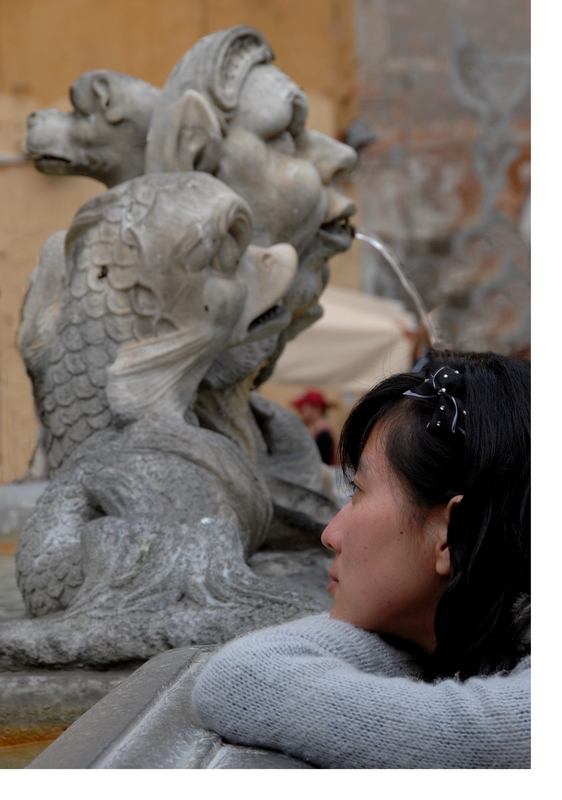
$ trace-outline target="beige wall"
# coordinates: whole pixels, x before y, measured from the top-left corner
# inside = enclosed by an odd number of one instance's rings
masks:
[[[208,32],[242,23],[253,25],[265,33],[276,54],[276,64],[306,89],[311,103],[310,126],[339,137],[356,115],[353,1],[349,0],[0,0],[0,157],[20,154],[24,140],[26,116],[38,107],[68,108],[68,86],[84,71],[100,68],[119,70],[162,86],[175,63],[194,42]],[[80,205],[105,187],[86,178],[56,178],[39,174],[30,163],[0,166],[0,483],[7,483],[24,475],[35,445],[37,430],[30,385],[15,343],[20,314],[30,272],[36,264],[42,244],[51,233],[67,227]],[[334,259],[334,281],[358,288],[360,268],[356,251]],[[355,183],[347,188],[355,196]]]
[[[2,56],[0,90],[30,96],[43,105],[67,93],[68,85],[85,70],[104,68],[128,72],[161,87],[177,61],[200,37],[215,30],[243,23],[258,27],[270,41],[276,54],[276,63],[307,89],[320,93],[333,102],[336,127],[343,132],[355,114],[353,12],[353,0],[186,0],[39,0],[0,0],[0,52]]]
[[[52,232],[68,227],[79,206],[103,188],[98,182],[84,178],[59,179],[38,173],[30,163],[0,167],[0,483],[7,483],[24,474],[36,442],[37,429],[30,383],[15,342],[23,300],[27,287],[29,274],[35,265],[43,242]],[[27,116],[37,105],[31,100],[4,93],[0,95],[0,154],[17,153],[18,145],[25,137],[25,124]]]

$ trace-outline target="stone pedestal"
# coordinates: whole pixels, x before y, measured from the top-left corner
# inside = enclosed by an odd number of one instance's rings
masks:
[[[126,765],[132,768],[307,768],[302,762],[269,752],[226,745],[215,735],[205,731],[190,717],[189,688],[210,648],[184,648],[167,652],[153,659],[140,668],[138,663],[106,670],[74,669],[66,670],[34,669],[0,673],[0,768],[23,768],[33,760],[33,768],[122,768]],[[331,554],[318,546],[318,533],[312,530],[290,537],[287,531],[278,529],[279,544],[295,548],[300,538],[303,549],[261,549],[248,562],[256,574],[286,590],[304,591],[328,609],[331,601],[325,589]],[[3,522],[0,556],[0,621],[24,619],[25,607],[16,583],[14,559],[19,532],[47,484],[39,482],[0,487],[0,518]],[[178,696],[181,700],[171,722],[167,714]],[[128,744],[124,749],[117,743],[126,727]],[[102,748],[109,748],[107,756],[100,760]]]

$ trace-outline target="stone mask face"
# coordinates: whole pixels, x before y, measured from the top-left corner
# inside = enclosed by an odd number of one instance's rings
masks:
[[[303,312],[316,303],[327,282],[322,268],[330,257],[349,248],[352,237],[346,220],[356,211],[356,205],[339,191],[337,183],[342,174],[352,169],[356,162],[356,153],[350,147],[318,132],[304,130],[308,107],[305,94],[287,75],[271,65],[257,65],[250,71],[242,88],[238,105],[224,142],[217,175],[249,203],[254,215],[254,242],[266,245],[279,241],[288,241],[296,247],[300,260],[299,269],[284,304],[293,311]]]
[[[250,72],[242,88],[238,104],[223,144],[216,176],[232,188],[249,203],[254,215],[254,242],[265,246],[280,241],[291,242],[300,253],[315,235],[326,215],[327,204],[320,175],[312,162],[297,151],[296,141],[301,134],[308,106],[304,94],[289,77],[271,65],[257,65]]]
[[[248,206],[229,189],[210,176],[198,172],[174,179],[180,182],[176,190],[156,192],[150,211],[135,231],[142,255],[138,278],[151,288],[163,315],[177,330],[188,324],[206,331],[216,342],[213,349],[235,345],[273,334],[286,326],[290,318],[286,310],[274,309],[291,282],[297,267],[297,257],[294,248],[286,243],[265,248],[249,244],[252,234],[252,221]],[[173,176],[161,177],[161,181],[174,181]]]
[[[328,280],[328,261],[332,256],[349,248],[352,240],[348,218],[357,210],[354,203],[337,188],[340,177],[355,166],[357,156],[352,148],[316,131],[304,130],[308,107],[305,94],[289,77],[274,66],[260,64],[251,69],[242,87],[237,108],[229,124],[218,163],[217,176],[247,201],[253,212],[254,224],[253,242],[266,246],[279,241],[291,242],[299,254],[299,267],[283,302],[294,318],[285,335],[290,338],[317,318],[320,314],[306,315],[316,305]],[[267,360],[276,349],[275,343],[263,341],[259,348],[253,350],[251,358],[247,347],[232,352],[229,361],[232,375],[237,374],[232,359],[239,361],[239,375]]]
[[[306,315],[316,304],[328,280],[328,258],[349,248],[352,238],[348,219],[356,210],[355,204],[340,192],[337,184],[342,174],[353,168],[357,157],[353,149],[321,133],[304,129],[308,108],[305,94],[287,75],[269,63],[254,63],[239,83],[236,99],[227,113],[222,113],[211,85],[212,73],[204,59],[195,58],[205,44],[203,39],[182,60],[164,88],[154,114],[147,150],[147,171],[178,171],[188,168],[209,170],[244,199],[251,208],[254,222],[253,243],[265,246],[287,241],[297,249],[299,266],[294,279],[283,299],[283,304],[291,313],[293,319],[287,330],[288,339],[319,317],[321,311]],[[263,365],[278,347],[276,343],[263,341],[259,348],[233,350],[229,356],[228,382],[236,375],[241,379]]]
[[[211,172],[245,199],[252,211],[254,222],[253,243],[265,246],[286,241],[296,247],[299,257],[299,267],[292,287],[284,300],[285,306],[298,315],[315,305],[327,281],[327,259],[349,248],[352,236],[347,220],[356,210],[355,204],[337,189],[340,177],[356,165],[357,155],[352,148],[318,132],[305,130],[308,107],[305,93],[283,72],[272,65],[273,54],[267,42],[259,32],[244,25],[209,35],[193,46],[176,66],[162,91],[155,108],[147,140],[146,172],[198,170]]]
[[[338,190],[337,182],[343,173],[353,168],[356,162],[356,154],[351,148],[317,132],[304,130],[308,107],[305,94],[287,75],[271,65],[259,64],[251,69],[242,87],[237,107],[230,122],[218,163],[217,176],[247,201],[252,209],[254,218],[254,242],[265,245],[280,241],[290,242],[297,250],[301,259],[312,252],[322,255],[321,262],[351,246],[351,236],[346,220],[356,211],[355,204]],[[295,288],[288,299],[291,309],[308,308],[316,302],[324,286],[324,282],[302,274],[300,266],[295,281]],[[302,292],[298,287],[302,277],[310,285]],[[322,268],[315,265],[319,277]]]

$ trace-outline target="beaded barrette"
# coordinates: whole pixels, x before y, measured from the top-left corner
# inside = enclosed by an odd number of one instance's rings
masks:
[[[449,366],[442,366],[433,373],[426,371],[427,376],[420,385],[411,390],[405,391],[404,395],[422,399],[437,398],[437,407],[431,419],[426,427],[431,432],[439,432],[446,431],[454,434],[458,431],[464,435],[465,431],[463,427],[466,414],[464,406],[464,398],[466,387],[464,377],[459,371]]]

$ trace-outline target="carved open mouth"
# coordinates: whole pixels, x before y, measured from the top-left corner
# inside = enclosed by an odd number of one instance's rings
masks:
[[[65,158],[61,156],[56,156],[45,154],[38,154],[30,153],[34,161],[36,167],[54,165],[52,166],[60,165],[64,165],[71,166],[73,162],[69,159]]]
[[[323,241],[325,241],[338,249],[345,250],[349,247],[354,234],[354,228],[350,223],[348,217],[344,217],[323,224],[320,229],[319,234]]]
[[[253,320],[248,328],[248,332],[253,333],[260,328],[281,322],[284,322],[288,315],[290,317],[290,312],[280,303],[277,304]]]

